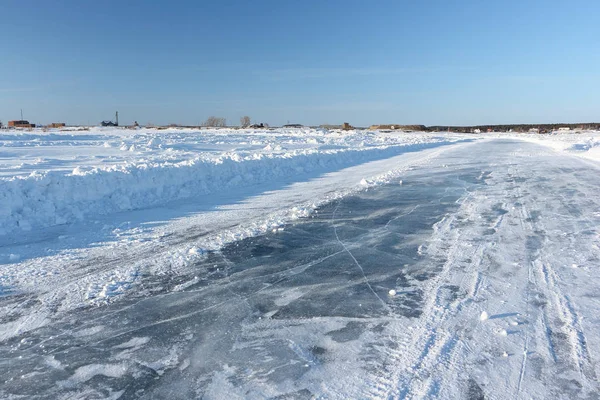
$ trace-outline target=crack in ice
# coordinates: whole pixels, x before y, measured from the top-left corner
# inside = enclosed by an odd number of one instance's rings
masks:
[[[342,246],[346,252],[350,255],[354,262],[361,272],[364,280],[372,294],[375,296],[387,311],[390,312],[391,310],[390,308],[376,292],[373,288],[366,275],[363,268],[345,244],[341,241],[337,232],[337,228],[334,222],[337,211],[341,202],[340,200],[336,206],[332,214],[331,222],[333,227],[334,233],[337,240]]]

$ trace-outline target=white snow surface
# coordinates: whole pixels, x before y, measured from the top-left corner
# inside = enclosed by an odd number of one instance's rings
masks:
[[[575,156],[595,161],[600,161],[600,132],[596,131],[582,130],[575,130],[573,131],[557,131],[547,134],[521,133],[495,133],[483,134],[484,137],[512,138],[542,145],[551,148],[556,151]]]
[[[247,237],[285,229],[284,223],[311,215],[321,205],[382,183],[410,188],[410,181],[444,171],[459,183],[468,178],[464,170],[476,169],[477,188],[461,195],[454,210],[432,225],[432,232],[417,246],[417,253],[439,262],[437,275],[416,285],[423,296],[423,309],[418,317],[373,317],[359,337],[336,341],[321,332],[349,332],[366,318],[299,318],[289,325],[266,314],[246,315],[247,299],[231,293],[231,299],[189,311],[189,315],[229,304],[229,312],[243,314],[246,329],[234,332],[237,352],[252,349],[264,339],[285,338],[291,359],[282,369],[300,361],[307,372],[297,379],[280,381],[277,390],[293,392],[299,382],[328,398],[479,398],[589,398],[598,392],[598,323],[597,266],[600,255],[597,170],[599,132],[559,133],[548,135],[514,134],[459,135],[355,131],[347,132],[310,129],[270,130],[113,129],[93,128],[87,131],[3,131],[0,136],[0,296],[19,292],[31,297],[1,306],[0,342],[17,341],[12,354],[34,346],[25,335],[86,307],[113,303],[137,287],[143,278],[160,275],[194,276],[170,289],[178,296],[202,280],[203,271],[190,268],[209,251]],[[84,390],[98,379],[125,379],[139,364],[148,366],[159,376],[167,370],[200,371],[209,352],[220,354],[222,340],[206,340],[192,352],[160,343],[154,348],[149,331],[112,343],[118,354],[112,359],[79,366],[55,383],[65,390]],[[253,374],[246,387],[234,387],[232,377],[253,372],[222,364],[213,374],[206,398],[261,397],[280,394]],[[372,292],[386,307],[406,295],[403,286],[371,286],[359,261],[351,254],[360,246],[337,235],[334,210],[331,221],[341,252],[350,254]],[[273,303],[278,309],[312,294],[300,287],[281,289],[274,286],[271,291],[283,290]],[[72,336],[93,338],[109,328],[93,320]],[[381,354],[385,363],[362,367],[357,361],[366,346],[371,354]],[[49,354],[43,360],[58,372],[67,366]],[[228,316],[213,321],[229,336]],[[309,349],[326,349],[324,364]],[[152,349],[143,361],[134,355],[144,348]],[[409,213],[391,217],[390,223],[417,211],[419,203]],[[157,323],[170,323],[171,315],[166,313]],[[265,297],[267,285],[252,292]],[[194,333],[181,332],[190,341]],[[299,270],[311,267],[300,263]]]
[[[366,131],[343,132],[311,129],[249,130],[137,129],[89,128],[89,130],[7,131],[0,133],[0,236],[86,220],[96,216],[163,205],[172,201],[208,195],[298,175],[326,172],[415,150],[456,141],[456,137],[427,134],[390,134]]]

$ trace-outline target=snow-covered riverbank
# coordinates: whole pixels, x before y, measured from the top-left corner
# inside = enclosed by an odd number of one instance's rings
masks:
[[[485,137],[512,138],[539,144],[551,148],[556,151],[583,158],[600,162],[600,132],[596,131],[573,131],[561,132],[557,131],[549,134],[537,134],[529,133],[525,134],[509,133],[495,133],[481,135]]]
[[[136,130],[93,128],[89,131],[21,132],[10,131],[0,134],[0,235],[81,221],[94,216],[158,206],[177,200],[192,198],[226,191],[233,192],[240,188],[292,176],[329,172],[370,161],[387,158],[409,151],[416,151],[462,140],[458,135],[446,136],[421,133],[411,134],[390,134],[361,131],[345,132],[308,129],[280,130],[154,130],[150,129]]]

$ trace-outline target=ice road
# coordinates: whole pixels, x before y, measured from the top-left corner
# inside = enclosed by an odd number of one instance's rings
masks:
[[[0,345],[0,398],[67,398],[342,399],[390,398],[503,399],[590,399],[599,397],[600,301],[599,279],[600,164],[559,153],[537,144],[511,140],[493,139],[448,146],[426,162],[403,171],[397,179],[321,203],[311,214],[268,233],[235,241],[195,259],[193,267],[140,277],[122,299],[62,311],[32,292],[0,288],[1,329],[13,329],[16,321],[30,329],[4,335]],[[88,275],[109,267],[117,261],[95,257]],[[41,316],[35,310],[51,310]]]

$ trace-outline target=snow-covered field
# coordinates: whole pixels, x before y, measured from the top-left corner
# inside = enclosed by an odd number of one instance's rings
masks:
[[[484,135],[487,137],[510,138],[527,141],[550,147],[556,151],[596,161],[600,161],[600,132],[594,131],[584,131],[562,132],[556,131],[552,133],[542,135],[529,133],[525,134],[509,133],[494,133]]]
[[[597,313],[598,222],[600,132],[541,135],[493,134],[475,135],[298,129],[254,130],[137,129],[91,128],[87,130],[0,131],[0,375],[0,396],[33,396],[31,380],[43,377],[41,397],[160,397],[261,398],[287,395],[298,398],[504,398],[583,398],[597,392],[598,361],[595,349],[600,343]]]
[[[332,132],[309,129],[281,130],[215,130],[143,129],[137,130],[92,128],[82,131],[35,130],[30,132],[3,131],[0,136],[0,236],[89,219],[95,216],[162,205],[172,201],[208,195],[288,177],[326,172],[411,151],[453,142],[458,139],[428,134],[401,135],[366,132]]]

